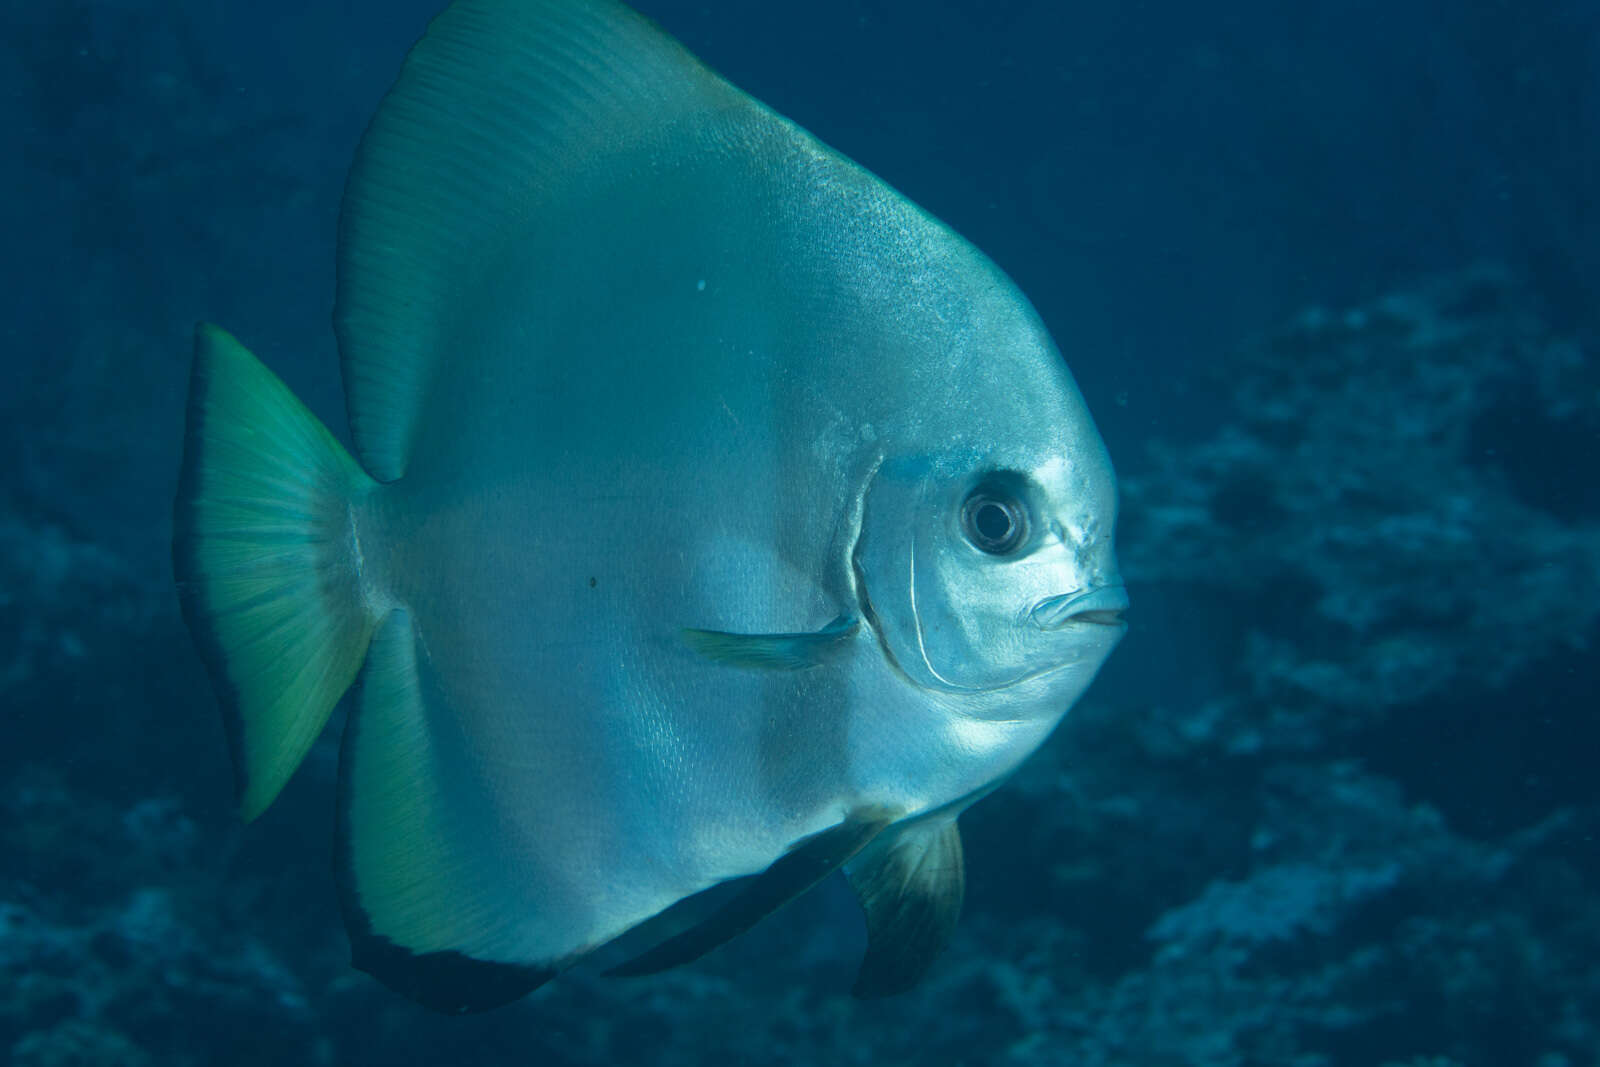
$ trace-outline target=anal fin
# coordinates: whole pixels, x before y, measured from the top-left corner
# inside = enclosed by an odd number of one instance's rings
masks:
[[[955,819],[913,826],[887,840],[879,842],[846,868],[847,877],[865,913],[869,945],[852,992],[861,999],[888,996],[911,989],[926,973],[956,926],[964,894],[964,870],[962,846]]]
[[[341,751],[337,851],[341,904],[352,945],[353,963],[393,989],[433,1010],[454,1014],[487,1010],[517,1000],[558,973],[550,961],[537,959],[519,922],[530,909],[526,887],[515,878],[511,861],[498,846],[483,783],[440,722],[439,699],[419,672],[416,635],[408,611],[392,610],[373,640]]]
[[[876,807],[853,811],[843,822],[800,841],[707,919],[670,938],[633,959],[606,972],[614,976],[634,976],[651,974],[693,961],[754,926],[761,919],[809,889],[861,851],[893,821],[893,814]]]

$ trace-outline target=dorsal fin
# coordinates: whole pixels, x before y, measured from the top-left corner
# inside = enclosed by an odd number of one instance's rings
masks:
[[[429,388],[437,362],[449,358],[451,331],[460,327],[500,248],[560,206],[564,190],[583,177],[589,162],[698,110],[759,109],[759,105],[712,73],[650,21],[613,0],[459,0],[435,19],[408,59],[363,137],[347,185],[340,219],[336,327],[340,345],[352,433],[363,464],[379,480],[395,481],[406,469],[421,395]]]

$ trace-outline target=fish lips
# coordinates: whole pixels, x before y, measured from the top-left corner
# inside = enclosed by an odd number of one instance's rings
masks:
[[[1115,628],[1119,633],[1127,629],[1123,616],[1130,605],[1125,587],[1119,585],[1104,585],[1048,597],[1040,601],[1029,610],[1028,615],[1036,626],[1045,631],[1057,631],[1076,626],[1093,626]]]

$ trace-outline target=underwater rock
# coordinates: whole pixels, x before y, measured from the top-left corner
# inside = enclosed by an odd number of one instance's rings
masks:
[[[1583,1058],[1599,1036],[1587,1020],[1600,1017],[1600,928],[1581,875],[1569,861],[1600,828],[1594,813],[1560,812],[1502,843],[1479,843],[1453,833],[1436,811],[1409,803],[1393,784],[1347,763],[1276,766],[1260,782],[1262,809],[1244,872],[1219,877],[1192,899],[1154,918],[1142,938],[1151,955],[1115,979],[1082,982],[1080,940],[1067,936],[1037,942],[1034,954],[1006,959],[1017,925],[991,918],[984,945],[996,957],[988,984],[1001,991],[1021,1035],[997,1062],[1112,1067],[1129,1063],[1222,1067],[1270,1064],[1356,1065],[1446,1055],[1460,1065],[1593,1061]],[[1092,925],[1099,917],[1063,914],[1064,924]],[[1532,900],[1547,901],[1548,910],[1530,910]]]
[[[0,901],[0,1048],[10,1047],[13,1064],[207,1063],[323,1063],[307,992],[287,968],[253,936],[230,936],[202,921],[206,908],[177,902],[171,889],[140,886],[117,903],[93,912],[29,894]]]
[[[144,1067],[156,1061],[114,1029],[96,1026],[77,1019],[67,1019],[46,1029],[31,1031],[12,1046],[8,1063],[13,1067]]]
[[[192,853],[196,831],[167,798],[135,802],[125,812],[39,773],[20,776],[0,798],[0,845],[9,861],[0,883],[0,1051],[11,1048],[12,1063],[46,1064],[319,1062],[316,1022],[306,986],[255,931],[227,928],[213,872]],[[290,952],[304,958],[305,945],[289,945]]]
[[[1166,583],[1194,597],[1227,596],[1226,637],[1235,667],[1219,687],[1230,706],[1250,705],[1209,742],[1230,751],[1314,748],[1389,715],[1392,709],[1478,688],[1504,686],[1551,653],[1586,651],[1600,621],[1600,372],[1578,344],[1545,328],[1531,297],[1496,269],[1479,268],[1337,313],[1313,309],[1245,348],[1216,371],[1231,385],[1233,402],[1211,440],[1156,444],[1123,482],[1123,564],[1130,586]]]

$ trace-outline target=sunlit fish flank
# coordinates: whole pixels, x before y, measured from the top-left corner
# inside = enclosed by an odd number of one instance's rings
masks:
[[[246,819],[270,805],[358,676],[338,771],[339,894],[358,966],[426,1006],[457,1013],[513,1000],[588,956],[625,975],[694,960],[841,867],[865,909],[870,941],[855,992],[869,997],[904,990],[924,973],[955,924],[964,885],[956,816],[1012,773],[1078,699],[1121,635],[1125,600],[1112,551],[1115,481],[1102,443],[1064,362],[1026,299],[985,256],[880,181],[716,76],[649,21],[611,0],[460,0],[432,23],[364,135],[341,217],[336,321],[357,461],[243,346],[213,326],[198,329],[173,556],[186,615],[225,709]]]

